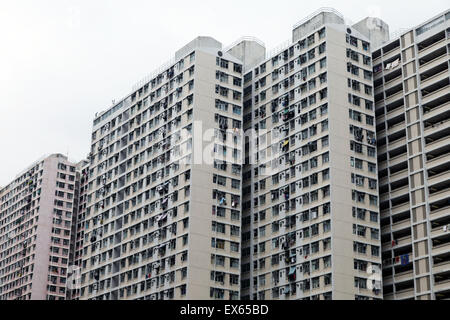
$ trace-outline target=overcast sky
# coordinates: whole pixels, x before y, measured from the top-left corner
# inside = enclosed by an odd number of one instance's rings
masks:
[[[110,108],[112,99],[118,100],[131,91],[132,86],[151,71],[171,58],[175,51],[198,35],[211,36],[227,46],[241,36],[255,36],[264,42],[269,50],[288,39],[293,25],[322,6],[333,7],[354,23],[367,16],[378,16],[390,25],[391,31],[412,27],[447,9],[449,0],[407,1],[305,1],[271,0],[186,1],[102,0],[89,1],[79,0],[0,0],[0,186],[7,184],[22,170],[46,153],[67,153],[71,159],[80,160],[86,156],[89,150],[92,121],[95,113]]]

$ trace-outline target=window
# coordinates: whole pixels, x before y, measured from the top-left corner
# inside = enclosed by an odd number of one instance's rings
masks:
[[[326,42],[323,43],[319,45],[319,54],[321,54],[325,52],[326,50]]]
[[[239,115],[241,115],[241,107],[236,105],[233,105],[233,113]]]
[[[322,156],[322,163],[324,164],[329,162],[329,153],[327,152],[328,153],[324,153]]]
[[[380,230],[376,229],[371,228],[371,239],[378,240],[379,238],[379,231]]]
[[[235,242],[230,242],[230,250],[233,252],[239,252],[239,243]]]
[[[315,73],[315,64],[311,64],[313,65],[308,66],[308,74],[311,75],[311,74]]]
[[[324,285],[327,286],[332,284],[332,278],[331,274],[326,274],[328,275],[324,275]]]
[[[353,247],[353,251],[362,254],[366,254],[367,246],[367,244],[356,242],[354,242]]]
[[[364,51],[369,51],[370,49],[370,44],[364,41],[362,41],[362,46]]]
[[[379,247],[377,246],[373,246],[372,244],[371,249],[372,256],[379,256]]]
[[[378,222],[378,213],[376,212],[372,212],[371,210],[370,215],[370,221],[373,222]]]
[[[323,232],[325,233],[331,231],[331,221],[329,220],[324,222],[323,223]]]
[[[369,264],[365,261],[355,259],[354,262],[354,270],[364,271],[364,273],[367,269],[367,265]]]
[[[323,39],[325,37],[326,33],[326,32],[325,28],[323,28],[318,32],[319,38],[319,39]]]
[[[315,289],[320,287],[320,278],[318,277],[316,277],[312,279],[312,288],[314,288]]]
[[[328,256],[323,258],[323,264],[325,269],[330,268],[331,268],[332,263],[331,260],[331,256]],[[325,249],[325,240],[324,242],[324,251]],[[329,244],[327,248],[331,247],[330,246]]]
[[[211,246],[214,248],[219,249],[224,249],[225,247],[225,240],[220,239],[212,238],[211,242]]]

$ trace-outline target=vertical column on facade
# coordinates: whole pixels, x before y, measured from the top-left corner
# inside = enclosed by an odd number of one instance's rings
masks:
[[[407,135],[407,141],[411,216],[411,231],[413,248],[413,261],[414,279],[415,297],[422,296],[421,298],[429,298],[431,263],[429,256],[431,249],[428,236],[431,231],[426,201],[428,197],[428,188],[426,184],[426,171],[424,167],[425,160],[423,151],[425,146],[423,134],[423,125],[421,121],[420,99],[418,89],[418,81],[420,81],[418,75],[417,54],[414,42],[414,35],[412,30],[401,37],[401,44],[402,48],[404,92]],[[427,293],[427,297],[422,295]]]

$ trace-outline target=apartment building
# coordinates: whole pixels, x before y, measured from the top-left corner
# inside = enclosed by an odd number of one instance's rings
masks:
[[[265,60],[244,73],[244,129],[253,129],[257,137],[245,141],[245,156],[249,159],[244,166],[242,257],[242,299],[265,300],[278,299],[282,300],[381,299],[381,249],[378,192],[376,141],[371,49],[370,40],[355,28],[345,24],[343,15],[332,9],[320,9],[294,26],[291,39],[274,51],[267,54]],[[381,27],[371,31],[381,39],[386,31]]]
[[[251,47],[260,45],[246,40],[224,50],[220,42],[208,37],[198,37],[177,52],[174,58],[134,87],[132,93],[109,109],[97,115],[93,123],[92,144],[87,181],[83,255],[80,299],[128,300],[195,299],[240,299],[241,174],[242,84],[243,62],[238,57],[251,61]]]
[[[69,245],[71,234],[76,175],[75,164],[66,157],[60,154],[53,154],[38,160],[21,173],[10,183],[0,190],[0,300],[64,300],[66,296],[66,288],[67,272],[69,261]]]
[[[450,44],[450,12],[446,11],[416,27],[404,32],[398,37],[373,50],[374,81],[380,191],[381,229],[383,268],[383,286],[384,298],[397,300],[414,299],[422,300],[437,299],[450,299],[450,174],[449,152],[450,132],[449,122],[450,112],[449,60]]]
[[[226,47],[211,37],[198,37],[176,52],[173,58],[134,86],[130,94],[94,117],[89,160],[76,163],[59,154],[43,157],[17,176],[8,186],[0,188],[0,300],[66,300],[153,300],[188,299],[297,300],[448,299],[450,294],[449,127],[449,65],[450,11],[446,11],[390,40],[388,25],[378,18],[367,18],[350,26],[335,9],[322,8],[294,25],[291,38],[269,53],[259,39],[245,37]]]

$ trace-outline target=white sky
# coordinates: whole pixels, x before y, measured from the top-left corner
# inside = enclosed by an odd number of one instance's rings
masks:
[[[212,36],[226,46],[242,36],[255,36],[264,42],[269,50],[290,38],[292,26],[300,20],[321,7],[333,7],[354,23],[369,15],[379,17],[389,24],[391,32],[401,28],[409,28],[421,23],[448,8],[448,0],[407,1],[305,1],[271,0],[186,1],[102,0],[89,1],[81,0],[0,0],[0,186],[7,184],[22,170],[46,153],[62,153],[77,161],[85,157],[90,149],[90,138],[94,114],[111,106],[112,98],[117,100],[131,92],[132,85],[171,58],[175,51],[197,36]]]

